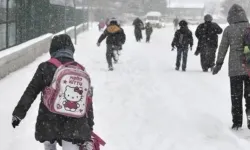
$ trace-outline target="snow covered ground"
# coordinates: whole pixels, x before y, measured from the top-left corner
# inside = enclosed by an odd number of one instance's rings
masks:
[[[115,72],[108,72],[105,57],[105,42],[103,42],[101,47],[96,47],[96,43],[97,39],[101,33],[96,29],[79,35],[77,50],[75,56],[78,61],[85,65],[92,78],[95,89],[94,94],[95,124],[94,129],[100,136],[104,138],[107,144],[102,150],[200,150],[248,150],[250,146],[249,141],[240,138],[233,133],[230,129],[231,124],[229,79],[227,75],[227,62],[223,67],[222,71],[218,75],[214,76],[209,73],[203,73],[201,70],[199,57],[194,56],[195,46],[193,51],[189,53],[187,72],[178,72],[174,70],[176,52],[171,52],[171,48],[170,44],[174,33],[172,26],[168,26],[167,28],[155,31],[152,36],[152,41],[148,44],[144,42],[140,43],[136,43],[133,35],[133,27],[124,27],[127,37],[127,42],[122,53],[119,64],[115,65]],[[13,73],[0,81],[0,89],[1,93],[0,98],[3,102],[0,106],[0,150],[43,150],[43,145],[35,141],[34,136],[34,128],[38,109],[39,97],[29,110],[28,114],[19,127],[14,130],[11,125],[11,115],[13,110],[35,71],[37,66],[40,62],[48,59],[49,55],[45,54],[33,63],[20,70]],[[193,30],[197,27],[191,26]]]

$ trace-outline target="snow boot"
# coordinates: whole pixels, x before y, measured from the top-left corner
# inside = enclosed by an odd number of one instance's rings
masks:
[[[203,69],[203,72],[208,72],[208,69]]]
[[[233,124],[231,128],[233,128],[231,129],[236,131],[241,129],[242,125],[234,124]]]
[[[109,67],[109,71],[113,71],[114,70],[113,66],[109,66],[108,69]]]
[[[183,68],[182,71],[185,72],[186,72],[186,69]]]
[[[178,71],[179,71],[179,67],[176,67],[175,70]]]

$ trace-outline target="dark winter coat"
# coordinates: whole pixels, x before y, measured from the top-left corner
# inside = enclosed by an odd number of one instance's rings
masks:
[[[221,27],[217,24],[216,23],[207,21],[207,22],[200,24],[197,29],[195,33],[195,34],[198,39],[198,46],[197,50],[199,51],[203,49],[207,46],[211,48],[217,48],[218,46],[218,34],[221,34],[223,31]]]
[[[153,27],[152,26],[147,24],[145,27],[146,33],[146,35],[151,35],[153,31]]]
[[[114,24],[111,24],[107,26],[107,27],[101,36],[99,37],[98,42],[99,43],[100,43],[106,38],[107,38],[106,43],[108,45],[113,45],[120,46],[124,44],[126,40],[126,36],[123,29],[118,25]]]
[[[193,45],[193,38],[192,33],[188,28],[186,25],[185,27],[181,27],[180,29],[175,32],[175,34],[174,38],[172,42],[172,47],[177,47],[179,50],[179,48],[183,48],[187,49],[189,45],[191,48]]]
[[[244,50],[243,39],[242,35],[243,35],[246,28],[250,26],[245,12],[243,8],[235,3],[230,9],[228,13],[228,17],[227,19],[229,24],[230,24],[224,31],[219,50],[216,64],[218,65],[222,65],[226,56],[229,47],[230,45],[229,60],[229,76],[234,76],[247,75],[247,73],[243,67],[242,68],[242,64],[241,55],[242,55]]]
[[[137,29],[142,29],[144,26],[144,24],[142,20],[138,18],[136,18],[133,22],[133,26]]]
[[[134,30],[134,34],[137,40],[141,40],[143,38],[142,35],[142,29],[144,28],[144,24],[141,19],[137,18],[133,21]]]
[[[89,118],[85,117],[78,119],[55,114],[50,112],[44,104],[42,100],[44,96],[41,96],[41,100],[38,112],[38,116],[37,118],[35,136],[36,140],[41,141],[39,142],[49,141],[51,142],[64,140],[69,141],[75,143],[82,143],[86,140],[90,139],[94,123],[93,118],[94,118],[92,104],[90,104],[88,113],[88,117]],[[45,87],[50,85],[53,77],[56,70],[56,67],[52,64],[48,62],[44,62],[39,65],[37,70],[31,81],[25,91],[14,111],[13,115],[18,117],[21,119],[25,118],[27,112],[36,98],[37,98],[37,95],[45,89]],[[74,59],[63,57],[56,58],[63,63],[71,61]]]

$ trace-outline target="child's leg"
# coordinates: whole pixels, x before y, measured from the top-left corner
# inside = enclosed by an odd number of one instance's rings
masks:
[[[72,144],[72,142],[62,141],[62,150],[79,150],[79,146],[75,144]]]
[[[176,69],[179,69],[180,65],[182,52],[181,49],[177,49],[177,53],[176,64]]]
[[[112,45],[107,45],[106,57],[107,61],[109,67],[113,67],[112,63],[112,59],[113,53]]]
[[[56,142],[52,144],[51,143],[46,141],[45,143],[44,141],[44,149],[47,150],[57,150],[56,146]]]
[[[201,65],[204,72],[207,72],[209,68],[207,66],[207,55],[208,57],[206,49],[203,49],[200,54],[201,60]]]
[[[182,69],[185,70],[186,68],[187,61],[188,53],[188,49],[183,49],[183,56]]]
[[[150,41],[149,40],[149,36],[150,35],[146,34],[146,42]]]

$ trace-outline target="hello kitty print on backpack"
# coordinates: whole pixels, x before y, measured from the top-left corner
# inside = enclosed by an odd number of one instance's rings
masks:
[[[43,101],[45,105],[51,112],[65,116],[78,118],[82,117],[86,114],[87,110],[87,106],[89,102],[90,99],[91,101],[90,94],[91,91],[90,80],[89,76],[86,72],[84,67],[83,67],[79,64],[75,62],[71,62],[64,64],[61,63],[61,62],[54,58],[53,58],[48,61],[49,62],[53,64],[57,67],[57,69],[54,75],[51,85],[48,87],[46,87],[42,94],[43,94]],[[75,64],[76,63],[78,65],[73,65],[73,63]]]

